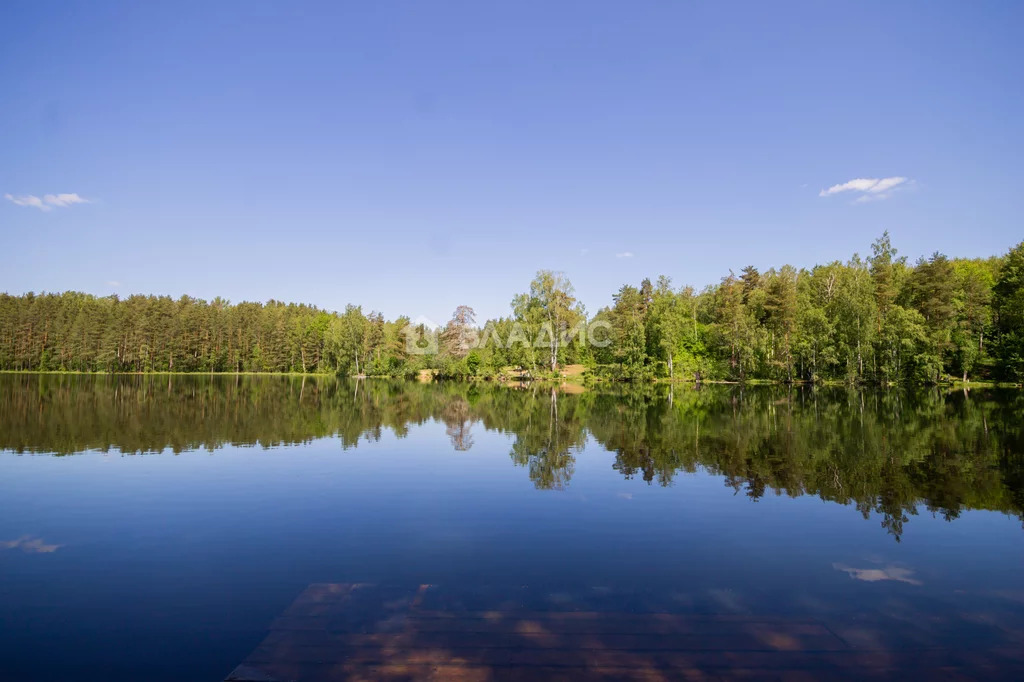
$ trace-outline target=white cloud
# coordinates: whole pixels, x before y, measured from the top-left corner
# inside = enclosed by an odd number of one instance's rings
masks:
[[[39,208],[40,210],[47,211],[51,210],[51,207],[43,203],[43,200],[36,196],[32,195],[19,196],[17,197],[7,193],[4,197],[8,200],[19,206],[26,206]]]
[[[876,194],[885,192],[896,187],[897,186],[907,182],[908,179],[904,177],[890,177],[888,178],[880,179],[869,191]]]
[[[855,202],[860,203],[888,198],[894,190],[901,188],[910,180],[905,177],[896,176],[885,178],[858,178],[823,189],[818,193],[821,198],[845,192],[858,192],[862,194]]]
[[[115,288],[121,286],[120,282],[115,280],[111,280],[106,282],[107,285]]]
[[[42,198],[32,195],[15,196],[9,193],[4,195],[6,199],[19,206],[34,207],[44,211],[50,211],[54,207],[67,207],[74,204],[86,203],[90,203],[89,200],[75,193],[46,194]]]
[[[903,582],[914,585],[922,585],[921,581],[912,577],[914,573],[913,570],[892,565],[881,568],[855,568],[839,563],[834,563],[833,567],[839,571],[847,572],[851,578],[867,582],[890,581]]]
[[[89,203],[89,201],[75,193],[62,193],[57,195],[47,194],[43,198],[46,203],[54,206],[63,207],[74,204],[85,203]]]
[[[52,553],[59,549],[61,545],[45,543],[41,538],[29,536],[23,536],[14,540],[6,541],[0,541],[0,549],[20,549],[24,552],[29,553]]]
[[[617,253],[615,255],[616,258],[631,258],[635,255],[631,252],[627,251],[623,252]]]

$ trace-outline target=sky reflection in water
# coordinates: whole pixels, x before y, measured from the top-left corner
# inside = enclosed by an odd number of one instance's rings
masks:
[[[950,619],[950,637],[970,630],[968,612],[996,621],[1020,610],[1024,595],[1022,400],[1013,391],[920,392],[720,387],[630,390],[622,387],[567,395],[550,389],[267,377],[118,377],[0,376],[0,666],[11,679],[37,679],[86,665],[114,679],[144,674],[153,679],[218,679],[247,655],[272,619],[310,584],[325,582],[530,586],[552,594],[594,587],[632,596],[634,606],[660,599],[692,613],[837,614],[861,608]],[[108,644],[130,635],[137,643],[128,651]],[[152,677],[154,657],[174,661]]]

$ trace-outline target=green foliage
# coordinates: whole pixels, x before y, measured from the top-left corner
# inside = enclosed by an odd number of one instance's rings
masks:
[[[951,260],[938,252],[910,267],[884,234],[870,246],[873,254],[799,270],[788,265],[762,272],[750,265],[699,292],[687,286],[676,291],[667,277],[620,286],[609,307],[600,309],[588,322],[597,333],[580,332],[587,315],[564,274],[539,271],[526,292],[512,299],[512,315],[477,324],[473,309],[460,305],[442,330],[411,329],[408,316],[391,321],[350,304],[341,314],[273,300],[263,304],[147,296],[99,298],[82,293],[0,295],[0,369],[32,371],[175,372],[332,372],[349,375],[409,375],[427,367],[448,378],[498,377],[514,366],[532,377],[558,377],[559,365],[584,364],[596,378],[643,381],[658,378],[699,382],[704,380],[875,383],[938,383],[951,378],[1024,380],[1024,243],[1003,258]],[[431,339],[437,342],[438,354],[423,354]],[[594,345],[588,342],[606,334],[610,344]]]
[[[1016,382],[1024,382],[1024,241],[1012,249],[1003,262],[993,293],[998,338],[997,345],[997,354],[1001,374],[1006,378]]]
[[[564,337],[572,327],[585,317],[584,307],[575,299],[573,286],[563,274],[547,270],[540,270],[531,283],[529,292],[515,296],[512,302],[516,320],[527,328],[529,336],[533,341],[532,347],[546,350],[550,371],[555,372],[560,359],[564,359]],[[529,354],[530,367],[535,365],[538,359],[534,354]]]
[[[1024,272],[1021,246],[1004,260],[951,260],[938,253],[910,268],[897,253],[886,233],[872,245],[872,256],[865,261],[856,255],[845,263],[837,261],[802,271],[788,265],[762,273],[752,265],[695,295],[691,288],[673,291],[667,278],[660,278],[654,289],[646,279],[639,287],[624,285],[614,297],[614,306],[599,311],[597,318],[612,323],[613,346],[597,354],[600,377],[619,379],[645,379],[655,375],[687,380],[713,379],[867,383],[937,383],[952,375],[967,380],[1000,376],[1017,380],[1024,378],[1024,306],[1020,295]],[[994,293],[1001,276],[1003,297]]]
[[[364,315],[359,307],[350,306],[340,315],[305,305],[285,304],[272,300],[265,304],[245,302],[233,306],[220,298],[208,302],[184,296],[177,300],[157,296],[97,297],[75,292],[14,296],[0,294],[0,369],[34,371],[135,372],[329,372],[356,373],[384,368],[383,373],[400,373],[404,366],[404,340],[398,344],[396,326],[404,326],[403,319],[389,324],[379,314]]]

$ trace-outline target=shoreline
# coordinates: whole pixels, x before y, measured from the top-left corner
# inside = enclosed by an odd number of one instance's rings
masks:
[[[113,376],[214,376],[223,377],[254,376],[306,378],[311,377],[322,377],[359,380],[370,379],[378,380],[383,379],[428,382],[454,382],[467,383],[484,382],[507,385],[526,384],[531,383],[587,387],[592,385],[655,384],[696,387],[704,385],[765,386],[789,386],[871,388],[994,388],[1023,389],[1022,385],[1011,382],[989,381],[963,381],[958,379],[939,383],[852,383],[834,380],[811,382],[805,380],[781,381],[754,379],[744,381],[715,379],[707,379],[697,382],[692,379],[672,379],[664,377],[638,381],[628,380],[614,380],[576,375],[565,377],[525,377],[513,378],[494,376],[458,377],[374,375],[341,376],[330,372],[322,372],[192,371],[164,371],[120,372],[66,370],[0,370],[0,375]]]

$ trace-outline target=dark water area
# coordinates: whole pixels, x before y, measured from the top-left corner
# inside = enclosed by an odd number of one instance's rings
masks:
[[[836,388],[615,386],[585,391],[481,384],[348,381],[313,377],[0,375],[0,680],[221,680],[261,642],[273,621],[314,584],[436,585],[450,591],[527,590],[539,600],[582,594],[615,594],[615,607],[625,614],[664,609],[701,617],[820,618],[851,648],[900,647],[911,626],[928,632],[932,648],[967,645],[1011,652],[1024,641],[1024,395],[1014,390],[860,390]],[[1014,678],[1011,660],[989,656],[983,676]]]

